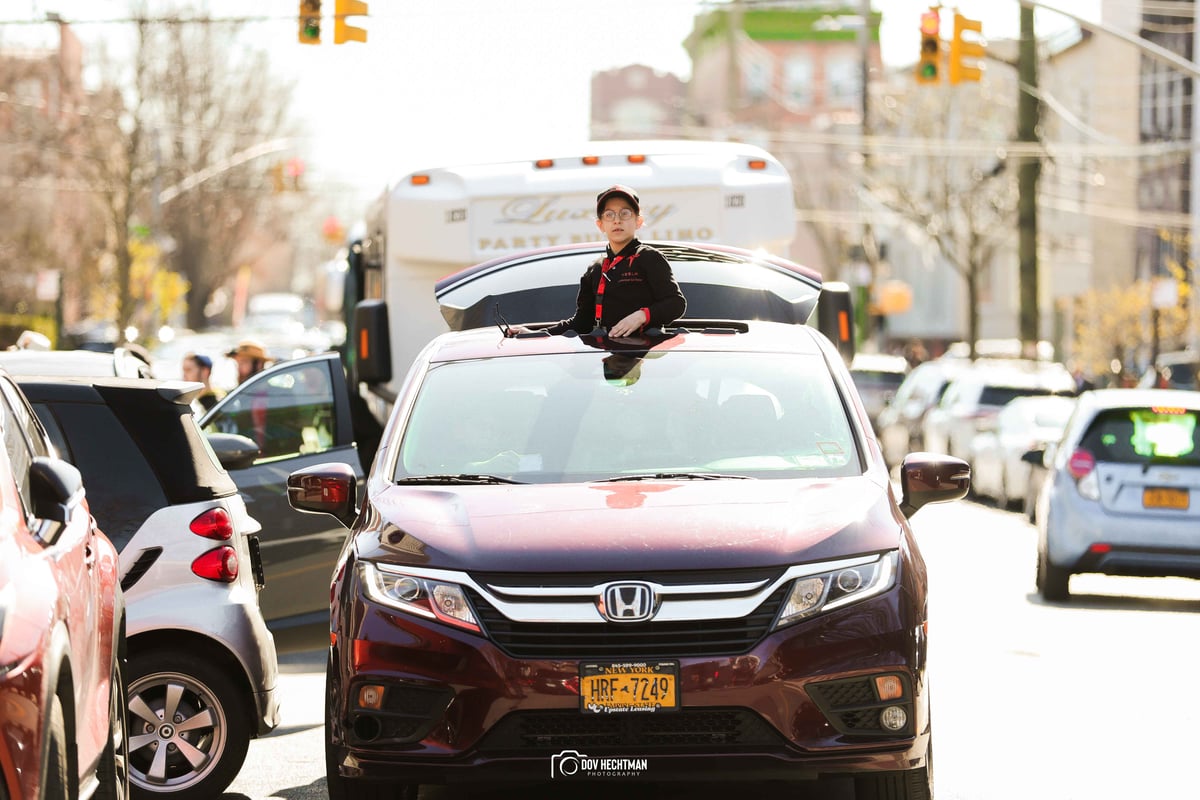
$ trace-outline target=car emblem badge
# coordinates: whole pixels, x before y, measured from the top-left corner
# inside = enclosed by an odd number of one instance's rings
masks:
[[[657,604],[655,594],[650,584],[642,582],[611,583],[603,588],[598,605],[601,614],[608,620],[618,622],[636,622],[648,620],[655,614]]]

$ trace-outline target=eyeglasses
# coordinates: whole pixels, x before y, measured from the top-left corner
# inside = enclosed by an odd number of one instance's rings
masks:
[[[609,210],[604,212],[601,217],[604,221],[610,223],[619,219],[622,221],[628,221],[634,217],[635,213],[632,209],[624,208],[619,211]]]

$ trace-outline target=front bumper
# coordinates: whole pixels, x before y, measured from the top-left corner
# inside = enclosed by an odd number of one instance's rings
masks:
[[[578,660],[516,659],[485,638],[360,601],[343,621],[334,655],[336,668],[329,687],[331,756],[343,777],[413,783],[543,781],[552,778],[552,760],[568,753],[599,759],[647,759],[644,779],[689,781],[713,779],[806,780],[853,773],[909,770],[924,765],[930,734],[925,678],[924,618],[914,611],[913,587],[902,581],[882,595],[770,633],[748,652],[730,657],[679,658],[680,710],[649,713],[597,714],[581,711]],[[909,720],[902,732],[892,735],[879,728],[879,710],[888,704],[903,705]],[[874,676],[897,675],[905,687],[901,700],[883,702],[873,693]],[[358,707],[359,689],[366,684],[385,686],[383,707],[377,710]]]

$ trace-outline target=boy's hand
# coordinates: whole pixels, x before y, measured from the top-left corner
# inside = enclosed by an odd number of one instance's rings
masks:
[[[638,333],[644,325],[646,317],[642,310],[637,310],[613,325],[608,334],[611,337],[623,337],[632,335]]]

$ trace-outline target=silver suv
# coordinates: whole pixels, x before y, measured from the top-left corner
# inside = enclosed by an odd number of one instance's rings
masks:
[[[61,456],[78,467],[84,478],[93,515],[120,551],[120,574],[127,605],[129,771],[132,797],[195,800],[219,796],[241,770],[251,738],[267,733],[278,724],[276,649],[257,602],[263,573],[255,534],[260,528],[198,428],[189,403],[201,385],[145,379],[23,377],[18,380]]]

